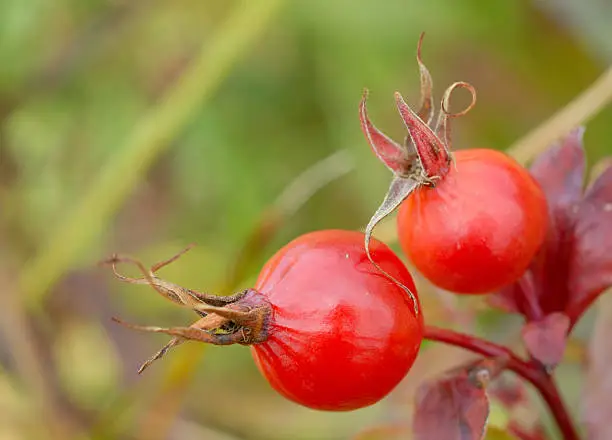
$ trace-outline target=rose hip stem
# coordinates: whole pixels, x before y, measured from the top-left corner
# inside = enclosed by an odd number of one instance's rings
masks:
[[[487,357],[507,357],[506,368],[512,371],[532,384],[538,391],[548,406],[565,440],[581,440],[560,395],[554,379],[537,363],[523,360],[509,348],[475,336],[433,326],[426,325],[424,331],[424,339],[443,343],[462,348]]]

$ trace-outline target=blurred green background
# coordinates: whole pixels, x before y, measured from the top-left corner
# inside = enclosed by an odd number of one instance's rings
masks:
[[[269,0],[223,1],[197,0],[1,0],[0,15],[0,439],[88,438],[103,439],[346,439],[371,426],[410,418],[410,390],[421,380],[417,371],[393,397],[372,407],[343,415],[306,410],[277,396],[259,375],[245,347],[214,348],[185,343],[141,376],[135,374],[139,364],[164,344],[165,337],[129,331],[110,322],[111,315],[142,324],[181,325],[195,321],[195,314],[172,306],[146,287],[123,285],[95,263],[115,252],[132,254],[149,264],[167,258],[192,241],[198,246],[163,272],[162,277],[198,290],[227,294],[254,283],[258,267],[282,244],[303,232],[323,228],[362,229],[385,192],[390,176],[369,151],[358,124],[357,107],[364,86],[370,88],[369,113],[379,127],[398,140],[405,135],[391,94],[399,89],[410,103],[417,106],[420,89],[414,49],[420,32],[427,32],[422,55],[432,74],[437,98],[452,81],[470,81],[478,91],[477,107],[454,125],[455,147],[481,146],[504,149],[564,105],[596,79],[612,60],[612,8],[604,2],[547,1]],[[585,141],[591,164],[612,151],[612,110],[606,109],[589,123]],[[429,300],[431,321],[455,323],[469,307],[448,298]],[[482,325],[501,334],[512,334],[513,322],[489,314]],[[444,367],[452,352],[438,352],[431,360]],[[448,315],[448,307],[464,311]],[[504,424],[503,413],[493,421]],[[384,236],[395,247],[394,236]]]

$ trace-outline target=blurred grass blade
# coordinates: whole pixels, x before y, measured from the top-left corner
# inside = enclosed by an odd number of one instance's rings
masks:
[[[612,101],[612,67],[609,67],[604,73],[581,94],[551,117],[512,145],[506,152],[522,163],[526,163],[542,152],[550,145],[566,135],[575,128],[584,124]]]
[[[286,217],[291,216],[307,202],[314,194],[333,181],[352,171],[355,165],[351,156],[347,150],[340,150],[315,163],[297,176],[285,189],[276,200],[274,208]]]
[[[272,240],[288,219],[292,216],[318,192],[327,185],[352,171],[355,166],[353,158],[347,150],[339,150],[310,166],[296,177],[284,190],[270,207],[263,211],[249,235],[244,241],[232,263],[225,281],[217,290],[224,292],[232,292],[244,280],[252,264],[260,258],[269,242]]]
[[[52,229],[46,242],[37,253],[25,266],[20,276],[19,284],[29,307],[37,306],[48,290],[70,266],[77,257],[96,237],[106,226],[111,218],[155,160],[192,117],[194,113],[215,90],[226,76],[231,68],[256,40],[257,36],[264,31],[282,4],[282,0],[245,1],[238,3],[228,20],[222,24],[213,38],[203,48],[183,74],[157,105],[144,115],[118,151],[104,166],[85,191],[80,201],[66,212],[65,219]]]

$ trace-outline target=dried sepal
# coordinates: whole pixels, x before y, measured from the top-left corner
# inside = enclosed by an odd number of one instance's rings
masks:
[[[368,257],[375,266],[390,279],[398,284],[408,292],[418,314],[418,304],[413,293],[387,273],[375,262],[370,254],[369,243],[375,226],[384,218],[393,212],[409,194],[422,185],[432,185],[448,171],[452,159],[445,141],[450,138],[448,120],[466,114],[475,104],[475,91],[469,84],[461,82],[453,84],[444,95],[439,123],[443,126],[444,138],[440,139],[429,125],[434,120],[433,82],[429,71],[422,60],[421,51],[424,34],[421,34],[417,48],[417,62],[419,67],[421,87],[421,101],[419,110],[415,113],[406,103],[399,92],[395,93],[396,105],[408,132],[403,145],[398,144],[376,128],[369,118],[366,107],[368,91],[364,91],[359,108],[359,113],[361,128],[373,152],[392,172],[394,176],[389,189],[382,204],[370,220],[365,230],[365,249]],[[468,108],[458,113],[448,112],[452,91],[457,88],[467,88],[472,94],[473,100]]]
[[[428,125],[423,121],[419,117],[406,103],[400,93],[396,92],[395,97],[397,108],[408,131],[409,137],[417,152],[421,164],[428,178],[433,179],[439,178],[446,173],[450,160],[450,156],[442,142]]]
[[[411,177],[415,176],[424,183],[431,183],[447,174],[452,159],[450,152],[450,119],[464,115],[475,105],[476,97],[475,89],[469,84],[464,82],[456,82],[447,89],[442,100],[440,112],[437,123],[437,128],[435,132],[430,126],[434,118],[433,87],[432,77],[422,60],[421,51],[424,34],[421,34],[417,48],[417,62],[419,67],[421,88],[421,99],[419,111],[417,113],[408,106],[399,92],[395,93],[396,105],[408,132],[403,145],[397,143],[385,135],[371,123],[366,111],[367,89],[363,94],[360,105],[360,117],[361,127],[371,148],[379,159],[397,176]],[[461,112],[452,113],[449,109],[451,93],[458,88],[467,88],[473,97],[469,106]]]
[[[464,82],[454,82],[444,93],[441,103],[441,108],[435,128],[435,133],[441,141],[449,155],[452,149],[452,145],[450,125],[450,120],[459,117],[463,116],[469,112],[476,104],[476,90],[471,84]],[[452,94],[457,88],[462,88],[469,91],[471,95],[471,102],[466,108],[461,111],[452,113],[450,110],[450,102]]]
[[[141,331],[157,333],[162,333],[187,340],[197,341],[215,345],[223,345],[240,344],[247,345],[252,343],[247,332],[241,331],[237,332],[233,331],[224,331],[222,327],[231,321],[216,314],[211,314],[202,318],[195,323],[187,327],[169,327],[145,326],[128,323],[117,318],[113,318],[113,321],[128,328]]]
[[[397,208],[402,202],[408,196],[417,188],[418,184],[416,180],[395,176],[392,181],[389,189],[382,203],[370,220],[365,230],[365,240],[364,244],[367,257],[378,270],[391,280],[403,288],[407,292],[411,299],[417,316],[419,311],[417,298],[411,290],[388,273],[378,265],[372,257],[369,246],[374,229],[377,224]]]
[[[141,374],[150,366],[156,361],[162,358],[169,350],[181,344],[187,340],[178,337],[174,337],[167,343],[151,357],[141,364],[137,372],[139,374]],[[115,322],[119,322],[116,319]]]
[[[99,265],[107,265],[111,266],[113,273],[118,280],[132,284],[138,284],[147,285],[154,289],[162,296],[178,305],[194,309],[194,310],[205,305],[216,307],[220,307],[237,301],[244,295],[244,291],[233,295],[225,296],[211,295],[182,287],[159,278],[156,274],[160,269],[172,263],[182,256],[195,245],[191,244],[170,258],[152,265],[148,270],[142,262],[129,256],[114,254],[109,258],[100,262]],[[117,264],[131,264],[137,267],[143,276],[142,278],[137,278],[129,277],[119,273],[117,269]]]
[[[425,34],[421,32],[417,47],[417,62],[419,67],[420,77],[420,85],[421,97],[420,108],[417,114],[420,119],[428,125],[430,125],[434,117],[434,101],[432,92],[433,88],[433,81],[430,72],[422,61],[421,53],[423,40]]]
[[[388,137],[374,126],[367,113],[366,103],[368,94],[368,90],[364,90],[359,109],[360,122],[362,130],[372,150],[379,159],[382,162],[396,175],[408,176],[412,173],[417,159],[416,150],[410,151],[408,145],[402,146]]]
[[[166,334],[174,337],[139,368],[140,374],[155,361],[164,356],[169,350],[185,341],[192,340],[217,345],[226,345],[237,344],[248,345],[265,341],[267,337],[267,324],[271,311],[271,306],[262,294],[252,289],[248,289],[233,295],[224,297],[197,292],[158,278],[156,272],[163,267],[175,261],[193,246],[190,246],[172,257],[154,265],[149,270],[140,261],[130,257],[115,255],[101,263],[112,267],[114,275],[120,280],[127,283],[148,285],[164,297],[178,305],[190,308],[200,316],[199,320],[187,327],[171,327],[143,326],[128,323],[113,317],[114,321],[126,327],[136,330]],[[133,278],[120,274],[116,268],[119,263],[134,264],[144,276],[141,278]]]

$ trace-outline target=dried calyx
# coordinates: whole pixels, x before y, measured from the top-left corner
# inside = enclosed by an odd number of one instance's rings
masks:
[[[456,82],[445,91],[441,104],[441,110],[437,118],[434,118],[434,102],[432,94],[433,81],[429,72],[421,58],[421,48],[424,34],[421,34],[417,48],[417,60],[420,72],[421,92],[421,102],[419,112],[414,112],[406,103],[399,92],[395,93],[396,105],[409,133],[402,144],[396,143],[375,127],[370,120],[366,110],[367,90],[365,90],[360,104],[360,117],[361,127],[374,153],[393,172],[393,178],[384,200],[370,220],[365,231],[365,247],[369,260],[389,278],[404,288],[409,293],[418,313],[417,301],[413,293],[378,266],[370,256],[369,243],[375,226],[397,208],[408,195],[421,185],[434,186],[436,181],[444,177],[449,171],[453,161],[451,151],[450,120],[466,114],[475,105],[476,93],[474,87],[465,82]],[[470,92],[472,100],[468,107],[460,112],[454,113],[449,112],[451,94],[457,88],[465,88]]]
[[[174,337],[166,345],[140,367],[139,373],[145,370],[150,364],[164,356],[167,351],[187,340],[191,340],[218,345],[229,345],[234,344],[249,345],[266,341],[268,334],[268,324],[272,308],[265,296],[253,289],[248,289],[230,296],[220,296],[201,293],[166,281],[157,277],[155,272],[174,261],[192,247],[190,246],[171,258],[156,264],[148,269],[139,261],[129,257],[115,255],[101,263],[111,266],[116,277],[122,281],[133,284],[142,284],[149,285],[165,298],[181,306],[190,308],[202,317],[197,321],[188,327],[162,327],[133,325],[116,318],[112,320],[127,327],[138,330],[167,334]],[[131,278],[118,273],[116,266],[120,263],[134,264],[144,276],[141,278]]]

